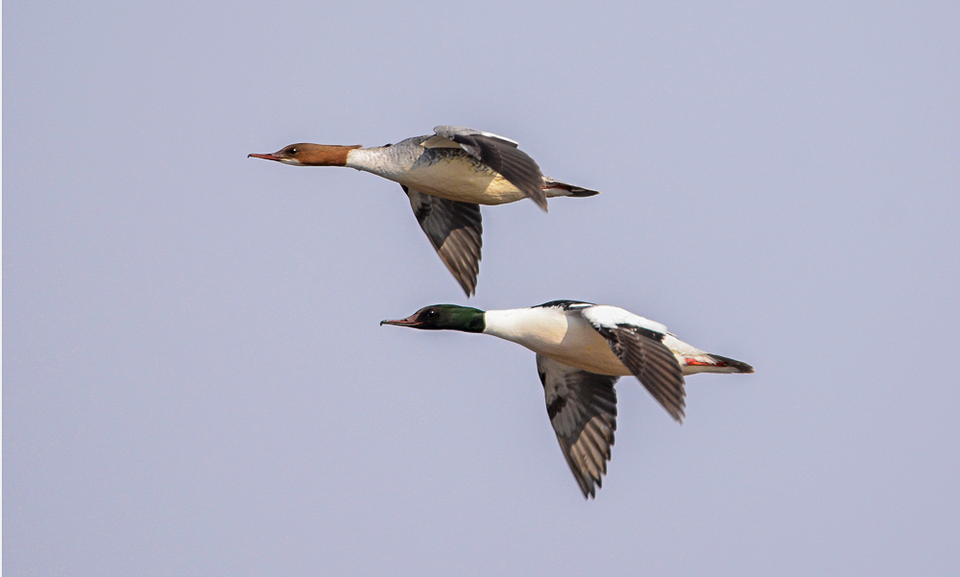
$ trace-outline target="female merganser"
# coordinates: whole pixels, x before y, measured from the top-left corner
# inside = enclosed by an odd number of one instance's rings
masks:
[[[429,330],[453,330],[488,334],[517,343],[535,352],[539,376],[544,389],[547,411],[566,460],[585,497],[594,497],[611,454],[617,415],[615,384],[620,376],[634,375],[673,418],[680,422],[684,415],[684,376],[702,372],[729,373],[754,373],[753,367],[740,361],[703,351],[677,339],[664,325],[613,306],[559,299],[529,308],[489,311],[449,304],[431,305],[402,320],[385,320],[380,323]]]
[[[371,148],[303,143],[290,145],[273,154],[252,154],[248,156],[299,166],[344,166],[366,171],[399,183],[408,197],[418,221],[442,260],[469,297],[475,292],[481,257],[482,229],[479,205],[496,205],[530,198],[546,212],[547,198],[562,196],[587,197],[599,192],[564,183],[542,175],[536,161],[518,149],[517,142],[494,134],[456,126],[437,126],[434,134],[408,138],[396,144]]]

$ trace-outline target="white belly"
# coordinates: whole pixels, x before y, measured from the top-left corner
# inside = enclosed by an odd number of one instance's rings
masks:
[[[490,170],[478,170],[476,164],[457,157],[423,166],[415,166],[405,173],[392,178],[398,182],[421,192],[450,200],[488,205],[494,205],[513,202],[524,199],[525,195],[500,175]]]

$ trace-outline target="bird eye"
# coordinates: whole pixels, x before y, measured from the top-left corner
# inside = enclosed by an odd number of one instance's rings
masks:
[[[438,313],[435,309],[427,309],[429,310],[425,311],[424,316],[427,318],[432,318],[436,317]]]
[[[296,147],[289,149],[288,153],[292,155],[294,155],[298,153],[299,151]]]

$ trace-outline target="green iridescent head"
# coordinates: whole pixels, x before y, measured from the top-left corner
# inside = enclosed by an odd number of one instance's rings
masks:
[[[485,329],[484,311],[475,308],[449,304],[437,304],[424,307],[406,319],[392,320],[383,320],[380,324],[409,327],[425,330],[453,330],[480,333]]]

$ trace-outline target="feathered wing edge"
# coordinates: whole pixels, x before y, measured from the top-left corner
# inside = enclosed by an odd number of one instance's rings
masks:
[[[629,324],[618,324],[614,326],[601,325],[586,315],[588,321],[608,342],[612,351],[637,378],[648,391],[667,411],[677,422],[683,422],[685,402],[685,383],[681,367],[673,353],[663,342],[664,334],[656,331]]]
[[[615,384],[619,377],[596,374],[569,366],[538,354],[536,358],[539,377],[543,386],[547,411],[564,456],[585,498],[595,497],[596,489],[602,487],[602,477],[607,471],[607,462],[611,457],[617,414]]]
[[[420,225],[443,262],[463,289],[468,297],[475,293],[481,257],[482,237],[482,223],[479,205],[449,200],[419,192],[401,184],[409,199],[414,213]]]

